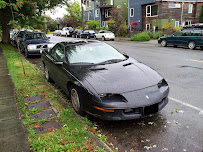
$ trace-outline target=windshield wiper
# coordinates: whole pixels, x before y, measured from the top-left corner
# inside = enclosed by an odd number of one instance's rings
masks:
[[[93,64],[95,63],[85,62],[74,62],[76,63],[70,63],[75,65],[76,64]]]
[[[115,63],[123,61],[123,59],[110,59],[112,60],[108,60],[98,63],[99,64],[108,64]],[[124,58],[124,60],[125,60],[125,59]]]

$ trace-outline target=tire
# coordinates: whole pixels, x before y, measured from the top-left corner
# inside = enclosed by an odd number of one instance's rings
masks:
[[[105,37],[102,37],[102,41],[105,41]]]
[[[174,45],[175,48],[177,48],[177,45]]]
[[[90,39],[89,35],[88,37],[87,35],[87,39]]]
[[[65,36],[68,37],[67,32]]]
[[[80,37],[81,38],[82,38],[81,34]]]
[[[114,41],[114,39],[111,40]]]
[[[48,70],[46,66],[44,64],[44,71],[45,77],[48,82],[51,82],[52,80],[50,77],[49,71]]]
[[[81,102],[80,97],[80,96],[76,87],[75,86],[71,87],[70,92],[70,94],[71,102],[76,113],[80,114],[78,115],[83,115],[84,113],[82,109],[82,106],[80,100]]]
[[[201,46],[200,47],[203,51],[203,46]]]
[[[167,45],[167,41],[165,39],[161,41],[161,45],[162,47],[166,47]]]
[[[29,53],[27,49],[25,49],[24,54],[25,52],[25,57],[28,58],[30,57]]]
[[[188,44],[188,48],[192,50],[194,50],[196,47],[196,45],[194,41],[190,41]]]
[[[96,36],[94,36],[94,40],[97,40]]]

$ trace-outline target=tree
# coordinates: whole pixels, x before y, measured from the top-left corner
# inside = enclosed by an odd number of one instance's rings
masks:
[[[43,11],[50,9],[57,5],[65,3],[65,0],[23,0],[25,1],[17,0],[0,0],[0,25],[2,28],[3,33],[2,39],[2,43],[10,43],[9,32],[10,29],[12,24],[15,25],[16,23],[19,24],[25,25],[27,22],[27,20],[31,20],[35,19],[32,17],[38,17],[42,15]],[[23,15],[23,19],[22,17]],[[26,21],[25,19],[26,17]]]
[[[199,18],[199,23],[203,23],[203,4],[202,6]]]
[[[67,15],[64,16],[64,17],[67,21],[68,26],[76,27],[80,25],[82,20],[82,14],[80,4],[77,2],[67,2],[66,5],[67,5],[66,12],[67,10]],[[71,25],[72,24],[74,25]]]

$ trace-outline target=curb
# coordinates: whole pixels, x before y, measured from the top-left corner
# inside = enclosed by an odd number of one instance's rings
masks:
[[[43,77],[38,73],[34,67],[36,67],[29,62],[23,57],[26,63],[30,65],[30,66],[41,79],[44,83],[45,85],[49,86],[49,88],[53,90],[57,95],[59,99],[59,103],[62,104],[63,107],[69,109],[72,113],[73,111],[74,116],[78,118],[85,127],[86,131],[88,128],[87,124],[81,119],[81,118],[73,109],[73,108],[68,105],[66,100],[64,100],[60,94],[56,91],[52,85],[50,85],[50,83],[46,81],[44,77]],[[104,149],[105,149],[106,152],[113,152],[113,150],[105,143],[101,140],[95,135],[91,132],[88,133],[90,133],[92,138],[96,141],[97,145]],[[36,68],[38,69],[37,66]]]

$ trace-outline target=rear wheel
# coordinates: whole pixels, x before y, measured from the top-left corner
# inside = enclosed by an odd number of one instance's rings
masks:
[[[192,50],[194,50],[196,47],[196,45],[194,41],[192,41],[188,43],[188,48]]]
[[[166,40],[162,40],[161,42],[161,46],[166,47],[167,45],[167,41]]]
[[[85,114],[84,113],[82,109],[81,102],[80,101],[80,97],[76,87],[74,85],[72,88],[71,86],[70,93],[71,101],[74,109],[76,113],[80,114],[81,115]]]
[[[88,37],[87,35],[87,39],[90,39],[89,35]]]
[[[49,72],[46,66],[44,66],[44,71],[45,77],[49,83],[50,81],[51,83],[51,80]]]

